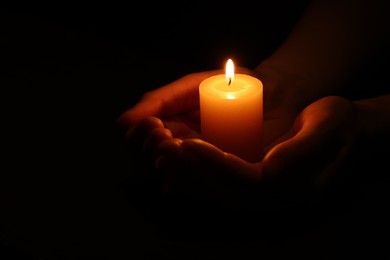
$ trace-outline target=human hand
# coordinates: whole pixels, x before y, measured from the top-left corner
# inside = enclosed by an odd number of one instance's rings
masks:
[[[118,123],[126,128],[127,132],[127,139],[131,144],[130,146],[138,152],[142,150],[150,155],[156,153],[156,148],[162,140],[173,136],[180,138],[201,138],[200,131],[199,102],[199,85],[203,79],[216,74],[225,73],[221,70],[210,71],[190,74],[165,86],[144,94],[140,101],[133,107],[121,115],[118,120]],[[238,67],[235,71],[253,75],[253,72],[245,68]],[[152,160],[157,159],[152,156]]]
[[[353,132],[349,118],[352,109],[347,109],[350,105],[349,101],[335,97],[326,98],[307,107],[295,120],[294,127],[287,131],[292,124],[297,113],[291,103],[281,102],[279,106],[277,101],[271,104],[272,100],[284,100],[279,97],[266,100],[264,120],[265,157],[261,162],[250,163],[232,154],[227,153],[201,139],[199,131],[198,90],[199,83],[205,78],[220,72],[214,71],[188,75],[164,87],[146,94],[138,104],[118,118],[121,124],[130,127],[127,136],[133,147],[140,151],[163,173],[162,189],[169,192],[174,191],[212,198],[217,201],[232,202],[242,202],[249,198],[269,198],[269,194],[287,194],[292,199],[291,192],[295,193],[295,200],[302,200],[307,193],[302,192],[323,185],[328,182],[333,169],[344,160],[354,135],[345,135],[349,131]],[[272,91],[272,84],[265,84],[265,93]],[[339,152],[339,156],[333,157],[335,152]],[[337,110],[341,108],[343,113]]]
[[[184,138],[201,138],[200,132],[199,103],[199,85],[202,80],[216,74],[223,73],[222,70],[210,71],[190,74],[170,84],[150,92],[144,94],[140,101],[132,108],[122,114],[117,122],[128,130],[127,139],[132,142],[131,147],[135,148],[137,152],[143,146],[142,150],[147,151],[152,154],[156,152],[156,145],[164,139],[172,137],[172,133],[167,133],[167,128],[173,133],[173,137]],[[268,144],[272,142],[285,132],[291,125],[297,113],[296,109],[292,106],[293,102],[285,102],[292,99],[283,99],[282,95],[271,95],[275,90],[275,81],[270,77],[264,77],[264,82],[265,86],[264,91],[265,98],[264,103],[265,108],[264,115],[264,131],[263,135],[264,143]],[[237,67],[236,72],[259,77],[256,72],[242,67]],[[162,122],[155,122],[158,118]],[[284,93],[282,90],[277,93]],[[153,134],[149,134],[153,129]],[[273,98],[266,98],[269,96]]]
[[[265,148],[266,154],[262,161],[254,163],[249,163],[231,154],[226,153],[214,146],[200,139],[181,139],[175,138],[167,139],[160,143],[159,149],[162,153],[158,160],[158,167],[164,171],[168,177],[165,181],[165,188],[170,191],[175,190],[182,192],[201,194],[219,201],[238,202],[260,199],[270,198],[270,194],[276,195],[278,200],[283,203],[292,203],[312,202],[322,196],[327,187],[333,183],[338,176],[339,171],[349,157],[357,136],[356,119],[354,105],[349,101],[340,97],[330,96],[313,103],[302,111],[296,119],[292,128],[284,135],[280,139],[277,145],[270,144]],[[289,202],[285,200],[293,200]]]
[[[152,165],[159,166],[160,170],[168,167],[162,167],[170,153],[178,155],[181,153],[181,147],[177,150],[169,148],[175,147],[179,147],[181,142],[189,138],[201,140],[201,135],[199,131],[199,85],[202,80],[210,76],[224,72],[219,70],[190,74],[172,83],[143,95],[139,103],[121,115],[117,122],[128,130],[126,136],[130,148],[137,157],[136,161],[145,165],[141,166],[142,172],[148,172],[143,168]],[[169,185],[168,176],[172,175],[166,170],[163,187],[167,190]],[[240,73],[253,74],[253,72],[244,68],[237,68],[236,71]],[[180,165],[179,161],[173,164]],[[167,141],[165,145],[161,144]],[[209,145],[205,142],[202,143]]]

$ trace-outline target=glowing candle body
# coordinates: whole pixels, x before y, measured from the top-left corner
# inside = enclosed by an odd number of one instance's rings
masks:
[[[227,76],[223,74],[219,74],[208,78],[201,82],[199,87],[200,103],[201,132],[205,140],[213,144],[226,152],[234,154],[250,162],[260,161],[262,154],[262,134],[263,112],[263,83],[258,79],[249,75],[241,74],[237,74],[227,80]]]

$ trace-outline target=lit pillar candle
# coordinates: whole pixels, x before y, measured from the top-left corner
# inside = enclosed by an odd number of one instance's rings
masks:
[[[202,81],[199,87],[200,103],[201,133],[204,139],[214,145],[226,152],[232,153],[249,162],[255,162],[260,160],[262,155],[262,134],[263,112],[263,84],[259,79],[245,74],[234,74],[234,66],[232,60],[229,59],[226,66],[226,73],[212,76]]]

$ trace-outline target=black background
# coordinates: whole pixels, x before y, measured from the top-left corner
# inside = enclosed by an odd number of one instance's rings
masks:
[[[17,255],[26,259],[281,259],[296,257],[303,259],[332,259],[343,257],[366,255],[375,260],[388,254],[388,179],[372,182],[357,192],[346,184],[346,191],[341,198],[334,198],[326,205],[316,208],[271,212],[262,216],[237,216],[237,220],[249,223],[234,224],[229,212],[199,211],[189,202],[183,201],[147,212],[153,216],[146,217],[141,208],[153,207],[153,192],[151,188],[128,190],[127,178],[136,170],[125,151],[115,123],[116,118],[135,103],[144,92],[161,86],[187,73],[223,67],[227,57],[233,58],[238,65],[252,68],[271,53],[285,38],[305,6],[305,2],[281,1],[252,3],[248,2],[212,4],[205,1],[172,3],[163,1],[156,3],[118,4],[96,3],[92,6],[77,4],[55,4],[24,9],[3,9],[1,16],[0,55],[2,66],[0,79],[2,107],[2,164],[0,197],[1,209],[0,241],[5,260]],[[358,169],[366,174],[376,171],[387,172],[380,167],[369,167],[364,164]],[[213,220],[207,223],[207,213]]]

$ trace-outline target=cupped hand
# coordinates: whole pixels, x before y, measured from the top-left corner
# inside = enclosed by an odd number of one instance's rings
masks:
[[[206,78],[216,74],[225,73],[222,69],[204,72],[189,74],[167,85],[144,94],[139,102],[130,109],[124,112],[117,120],[118,124],[127,130],[126,138],[136,151],[140,151],[139,149],[149,154],[156,154],[156,148],[160,142],[167,138],[175,137],[182,138],[202,138],[199,132],[200,126],[199,103],[199,84]],[[253,72],[245,68],[238,67],[237,72],[242,73],[253,74]]]
[[[353,102],[341,97],[335,96],[327,96],[309,105],[298,115],[289,131],[276,142],[276,145],[269,145],[266,149],[267,153],[263,160],[263,172],[273,179],[282,189],[290,190],[290,194],[295,194],[303,199],[307,192],[310,191],[319,195],[340,178],[342,177],[342,170],[351,156],[359,134],[357,110]]]
[[[200,129],[199,100],[199,84],[206,78],[216,74],[224,73],[223,69],[189,74],[169,84],[155,90],[145,93],[136,105],[122,114],[118,119],[118,124],[127,129],[127,138],[136,150],[141,149],[152,154],[156,153],[155,149],[158,143],[167,137],[188,138],[201,138]],[[275,92],[275,82],[267,78],[263,81],[264,87],[264,94],[265,98],[264,103],[264,134],[263,138],[266,145],[273,142],[289,129],[297,113],[296,109],[291,106],[292,102],[287,102],[282,98],[274,98],[279,96],[270,94]],[[235,72],[248,74],[259,77],[256,72],[242,67],[237,67]],[[155,139],[157,144],[152,145]],[[266,98],[268,96],[273,98]],[[170,133],[166,131],[169,129]]]
[[[326,194],[327,188],[340,177],[341,168],[349,157],[357,136],[355,111],[353,103],[341,97],[329,96],[313,103],[303,110],[296,119],[293,126],[285,135],[281,136],[276,146],[272,144],[266,147],[267,152],[262,161],[255,163],[250,163],[232,154],[227,153],[200,139],[194,138],[185,139],[175,138],[167,138],[161,142],[158,148],[161,153],[157,161],[157,167],[167,175],[163,187],[168,191],[179,191],[183,193],[190,193],[224,202],[235,202],[252,201],[256,198],[259,203],[265,199],[279,200],[280,205],[314,202]]]
[[[190,74],[170,84],[145,94],[139,103],[118,118],[120,124],[128,127],[127,138],[133,148],[143,153],[156,167],[163,176],[161,187],[165,192],[181,192],[222,202],[241,202],[256,198],[267,198],[275,196],[279,198],[301,202],[315,197],[310,193],[319,191],[329,184],[338,167],[343,164],[354,141],[354,112],[352,103],[340,97],[327,97],[311,104],[298,115],[297,110],[280,96],[276,95],[271,81],[264,82],[264,94],[271,93],[265,98],[264,123],[264,139],[265,147],[263,160],[255,163],[250,163],[232,154],[227,153],[202,139],[199,129],[199,98],[198,87],[201,81],[207,77],[224,72],[214,71]],[[254,75],[254,73],[243,68],[242,72]]]

